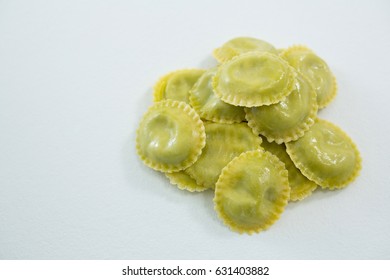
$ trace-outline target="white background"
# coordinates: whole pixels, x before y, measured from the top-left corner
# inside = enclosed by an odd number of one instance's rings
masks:
[[[271,260],[7,260],[1,260],[0,265],[0,276],[7,280],[33,279],[46,280],[52,280],[54,274],[56,280],[83,279],[106,280],[139,279],[143,280],[168,279],[200,279],[204,280],[217,279],[256,279],[279,280],[299,278],[299,280],[320,280],[339,279],[365,279],[388,280],[390,276],[389,267],[389,260]],[[268,267],[268,276],[250,275],[240,275],[246,267]],[[158,269],[163,274],[162,267],[171,271],[180,268],[183,275],[159,276]],[[138,268],[157,269],[154,276],[151,272],[137,271]],[[223,268],[232,268],[232,275],[227,275],[230,271]],[[123,270],[129,271],[129,275],[123,276]],[[238,268],[238,275],[234,273],[234,268]]]
[[[0,259],[291,259],[390,259],[390,197],[389,162],[390,58],[390,1],[384,1],[135,1],[38,1],[0,0]],[[194,67],[209,67],[216,64],[210,54],[213,49],[235,36],[251,36],[266,40],[280,48],[295,44],[306,44],[327,61],[338,80],[339,90],[337,98],[318,115],[332,121],[344,129],[357,143],[363,158],[363,169],[360,177],[346,189],[338,191],[318,191],[302,202],[289,204],[279,221],[267,231],[253,236],[235,234],[223,225],[214,212],[211,191],[195,194],[184,192],[170,185],[163,175],[144,166],[135,154],[135,131],[140,119],[152,101],[152,86],[161,75],[176,69]]]

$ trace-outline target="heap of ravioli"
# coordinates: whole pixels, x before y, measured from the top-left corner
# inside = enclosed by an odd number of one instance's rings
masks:
[[[215,192],[214,203],[215,209],[222,221],[234,231],[251,234],[266,229],[278,220],[288,202],[301,200],[309,196],[318,186],[330,190],[344,188],[356,178],[361,168],[361,158],[357,147],[348,135],[333,123],[317,118],[318,110],[327,106],[336,96],[337,86],[335,78],[326,62],[306,46],[294,46],[284,49],[277,49],[269,43],[255,38],[239,37],[227,42],[212,52],[219,64],[210,69],[183,69],[164,75],[154,86],[154,102],[142,118],[137,131],[136,142],[137,153],[146,166],[164,173],[171,183],[183,190],[198,192],[210,189]]]

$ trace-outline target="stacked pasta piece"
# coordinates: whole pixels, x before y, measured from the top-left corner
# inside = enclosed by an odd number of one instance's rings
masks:
[[[300,45],[280,50],[262,40],[241,36],[227,42],[212,52],[220,65],[210,69],[185,69],[172,72],[159,79],[154,88],[154,102],[142,119],[136,134],[137,153],[146,165],[165,174],[173,184],[184,190],[193,191],[215,190],[214,204],[219,217],[233,230],[250,234],[266,229],[278,219],[288,201],[298,201],[308,196],[319,186],[325,189],[342,189],[356,178],[361,168],[361,159],[357,147],[347,134],[335,125],[317,117],[318,110],[325,107],[334,99],[337,89],[336,81],[327,64],[311,50]]]

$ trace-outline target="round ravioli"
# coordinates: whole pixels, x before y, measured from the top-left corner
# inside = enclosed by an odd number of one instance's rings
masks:
[[[288,172],[288,179],[291,190],[290,193],[290,201],[296,201],[301,200],[311,195],[313,191],[317,188],[317,184],[315,182],[311,181],[303,175],[300,171],[294,164],[287,153],[286,148],[284,144],[277,144],[274,142],[271,143],[267,141],[263,141],[262,145],[266,151],[270,152],[275,155],[284,163],[286,168]]]
[[[302,75],[298,74],[297,76],[295,89],[284,99],[278,103],[267,106],[254,107],[245,109],[248,125],[253,129],[255,133],[260,134],[265,136],[269,142],[274,141],[278,143],[287,142],[295,140],[302,136],[314,123],[314,121],[317,115],[318,107],[316,98],[316,94],[310,82]]]
[[[205,145],[205,131],[203,123],[195,110],[185,103],[171,100],[166,100],[153,104],[144,115],[137,130],[136,143],[137,153],[146,165],[156,170],[164,172],[171,172],[183,170],[193,164],[198,158],[202,151],[202,149]]]
[[[210,188],[215,188],[215,184],[219,176],[221,171],[233,158],[246,151],[259,149],[261,142],[260,138],[253,134],[252,130],[245,123],[233,124],[205,123],[206,139],[206,144],[199,159],[185,171],[187,173],[196,180],[197,184]]]
[[[216,94],[225,102],[234,105],[249,107],[267,105],[279,102],[291,92],[295,85],[295,81],[296,73],[292,67],[285,61],[276,55],[264,52],[251,52],[240,55],[221,65],[213,79],[213,87]]]
[[[218,48],[213,51],[214,57],[220,62],[225,62],[231,59],[236,56],[247,52],[256,51],[263,51],[272,53],[277,54],[277,51],[274,46],[269,43],[265,41],[254,38],[248,37],[238,37],[228,41]]]
[[[183,171],[178,171],[180,172],[165,173],[166,177],[169,179],[171,184],[176,185],[177,185],[178,188],[182,190],[186,190],[192,192],[200,192],[206,190],[207,188],[203,186],[197,184],[195,180],[186,173]]]
[[[209,70],[202,75],[195,84],[190,93],[189,100],[190,98],[190,105],[197,111],[201,118],[211,121],[223,123],[228,123],[241,122],[245,120],[245,113],[243,108],[231,105],[222,101],[214,92],[212,85],[212,79],[217,71],[217,67]]]
[[[315,182],[323,188],[331,189],[344,187],[356,178],[361,168],[361,158],[358,150],[356,146],[346,133],[330,122],[323,120],[317,120],[315,124],[300,138],[296,141],[287,143],[286,145],[288,154],[294,163],[307,178]]]
[[[319,108],[322,108],[326,106],[333,100],[336,95],[337,90],[337,86],[335,78],[325,61],[323,60],[312,51],[306,47],[300,46],[294,46],[289,48],[282,52],[280,56],[287,61],[290,65],[296,69],[301,73],[306,76],[313,85],[317,95],[317,100]]]
[[[189,103],[189,92],[190,90],[199,78],[206,70],[200,69],[184,69],[172,72],[160,78],[160,80],[155,84],[154,89],[154,102],[156,102],[168,99]]]
[[[258,232],[267,228],[273,224],[279,217],[283,211],[288,201],[290,190],[287,172],[282,162],[275,156],[268,152],[261,150],[245,152],[232,160],[222,171],[216,185],[214,201],[215,209],[223,222],[233,230],[243,233],[250,233]]]

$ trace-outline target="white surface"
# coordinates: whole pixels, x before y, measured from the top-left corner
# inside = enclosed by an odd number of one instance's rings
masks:
[[[0,4],[0,258],[5,259],[216,259],[302,259],[381,259],[390,257],[390,223],[389,140],[390,20],[390,1],[192,1],[32,1],[2,0]],[[220,222],[213,210],[212,192],[193,194],[181,191],[170,185],[164,176],[145,167],[135,154],[135,130],[142,115],[152,101],[152,86],[159,77],[169,71],[190,67],[208,67],[215,64],[210,54],[213,49],[232,37],[244,35],[258,37],[281,47],[305,43],[326,60],[338,79],[339,95],[329,107],[320,112],[319,116],[332,121],[344,129],[358,144],[364,161],[361,176],[346,189],[339,191],[316,191],[313,196],[300,203],[289,204],[280,220],[266,232],[251,236],[233,233]]]

